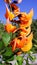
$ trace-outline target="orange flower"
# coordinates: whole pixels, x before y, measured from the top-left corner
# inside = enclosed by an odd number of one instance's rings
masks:
[[[23,52],[19,51],[21,52],[17,52],[17,55],[19,55]]]
[[[34,15],[33,8],[32,8],[28,14],[28,18],[27,16],[28,20],[31,19],[32,19],[33,15]]]
[[[13,32],[16,28],[16,27],[9,23],[5,25],[5,29],[8,33]]]
[[[12,10],[16,16],[20,13],[20,8],[19,10],[18,6],[15,5],[17,4],[11,3],[10,5],[12,9]]]
[[[31,25],[32,23],[33,12],[33,8],[32,10],[31,8],[30,13],[26,14],[28,13],[22,12],[20,13],[18,17],[20,21],[20,24],[21,26],[24,25],[24,27],[27,27]]]
[[[31,31],[31,33],[28,37],[27,36],[28,40],[32,41],[33,37],[33,33]]]
[[[26,12],[22,12],[20,13],[21,15],[19,18],[20,20],[25,21],[30,21],[28,20],[32,19],[33,15],[33,10],[32,8],[28,14]]]
[[[32,24],[32,19],[30,20],[25,24],[21,24],[20,22],[20,25],[19,23],[20,27],[25,27],[23,28],[28,27]]]
[[[10,1],[12,0],[5,0],[3,1],[7,3],[7,4],[12,2]]]
[[[17,41],[16,46],[18,48],[22,48],[24,45],[26,41],[26,38],[24,37],[20,40],[21,39],[17,39],[16,43]]]
[[[20,32],[20,36],[26,36],[27,33],[26,33],[22,31]]]
[[[20,49],[24,52],[25,52],[29,51],[32,47],[32,43],[33,35],[32,33],[26,38],[28,39],[25,45],[23,45],[25,46]]]
[[[25,37],[20,40],[19,38],[15,38],[13,41],[12,40],[10,44],[12,47],[12,51],[13,51],[17,48],[22,48],[26,42],[27,39]]]
[[[14,33],[19,30],[23,31],[23,32],[27,33],[26,29],[21,27],[17,29],[12,33]]]
[[[25,52],[29,51],[32,47],[32,42],[30,40],[29,42],[25,44],[23,48],[20,49],[24,52]]]
[[[20,48],[22,51],[26,52],[28,51],[32,48],[32,44],[33,34],[32,33],[27,37],[21,37],[15,38],[15,39],[11,41],[10,45],[12,46],[12,50],[13,52],[16,48]]]
[[[27,36],[29,33],[30,35],[31,29],[30,25],[27,29],[23,27],[20,28],[27,30],[26,31],[25,33],[23,30],[20,32],[21,37],[22,36]]]
[[[13,13],[9,11],[8,7],[6,5],[6,11],[5,18],[8,19],[8,17],[10,21],[11,20],[14,18],[14,14]]]

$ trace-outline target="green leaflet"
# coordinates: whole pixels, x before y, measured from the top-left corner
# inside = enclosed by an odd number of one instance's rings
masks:
[[[18,65],[18,62],[16,62],[15,65]]]
[[[16,58],[18,65],[22,65],[23,61],[23,57],[21,56],[16,56]]]
[[[36,57],[33,55],[29,55],[28,57],[31,61],[35,61]]]
[[[6,51],[3,55],[5,56],[9,56],[13,54],[12,51],[11,47],[6,47]]]
[[[0,65],[5,65],[1,63],[0,63]]]
[[[28,58],[28,56],[26,60],[26,65],[29,65]]]
[[[0,40],[0,51],[4,49],[4,44],[2,40]]]
[[[2,36],[2,39],[6,47],[7,46],[8,46],[9,43],[11,39],[10,33],[9,35],[7,32],[4,32]]]
[[[37,53],[37,46],[36,48],[37,44],[37,19],[34,19],[31,26],[32,27],[33,37],[33,42],[32,40],[33,44],[32,51],[35,53]]]
[[[6,49],[4,50],[6,50],[3,54],[3,59],[9,61],[14,59],[14,57],[11,47],[6,47]]]

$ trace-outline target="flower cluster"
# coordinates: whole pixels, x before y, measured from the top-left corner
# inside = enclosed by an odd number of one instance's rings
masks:
[[[6,13],[5,12],[6,24],[5,24],[5,29],[8,33],[11,33],[12,32],[12,33],[15,33],[19,31],[21,32],[18,33],[18,36],[17,36],[11,40],[9,45],[12,47],[12,51],[15,51],[17,48],[23,51],[23,52],[26,52],[29,51],[32,48],[32,39],[33,39],[33,34],[31,30],[32,18],[33,17],[33,9],[31,9],[29,13],[23,12],[20,11],[20,8],[16,4],[20,3],[22,0],[15,1],[13,2],[11,0],[4,0],[6,4]],[[12,23],[16,23],[16,24],[19,24],[19,28],[16,27],[16,25],[14,25]],[[18,20],[15,19],[16,17],[18,17]],[[7,6],[8,3],[8,6]],[[8,7],[8,6],[10,6]],[[21,53],[22,53],[22,52]]]

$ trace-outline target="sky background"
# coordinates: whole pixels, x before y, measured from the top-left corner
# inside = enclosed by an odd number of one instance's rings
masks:
[[[28,13],[33,7],[34,13],[33,19],[37,19],[37,0],[21,0],[23,1],[19,4],[18,5],[21,11],[23,12],[27,12]],[[5,7],[5,3],[4,0],[0,0],[0,20],[4,21],[3,22],[4,24],[6,20],[4,16],[4,15],[6,11]],[[12,1],[13,1],[14,0],[12,0]]]

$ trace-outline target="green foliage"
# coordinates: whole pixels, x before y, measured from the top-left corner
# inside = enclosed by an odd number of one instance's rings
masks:
[[[35,61],[36,57],[33,55],[29,55],[28,57],[31,61]]]
[[[3,55],[5,56],[9,56],[13,54],[12,53],[11,47],[6,47],[6,49],[5,47],[6,51]]]
[[[18,62],[16,62],[15,65],[18,65]]]
[[[5,65],[1,63],[0,63],[0,65]]]
[[[32,51],[35,53],[37,53],[37,19],[35,21],[34,19],[32,23],[31,27],[32,25],[33,37],[33,46]]]
[[[14,59],[14,54],[13,56],[12,48],[11,47],[7,47],[6,46],[5,51],[6,52],[2,53],[4,61],[5,60],[6,61],[10,61]]]
[[[4,44],[2,40],[0,40],[0,52],[3,48],[4,50]]]
[[[16,58],[18,65],[22,65],[23,61],[23,57],[21,56],[16,56]]]
[[[0,38],[1,38],[4,31],[4,24],[2,23],[0,23]]]
[[[9,35],[7,32],[4,32],[2,36],[2,39],[5,45],[5,46],[9,46],[7,45],[11,43],[9,43],[11,39],[10,33]]]
[[[26,60],[26,65],[29,65],[28,58],[28,56]]]

